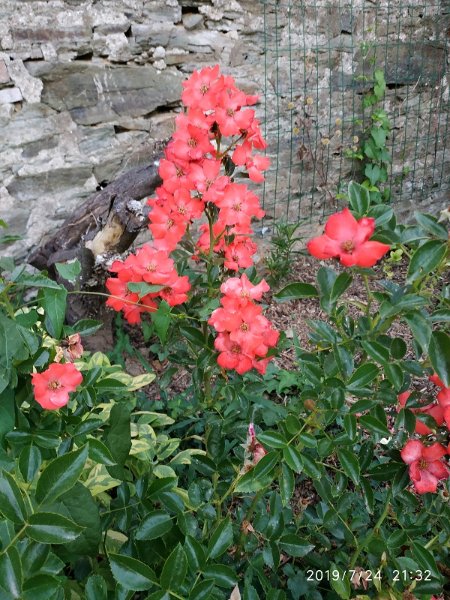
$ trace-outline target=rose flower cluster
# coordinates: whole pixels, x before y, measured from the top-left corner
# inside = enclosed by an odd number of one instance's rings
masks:
[[[437,442],[427,446],[420,440],[409,440],[401,452],[402,460],[409,465],[409,473],[415,488],[418,493],[436,492],[439,481],[446,479],[450,476],[450,469],[443,461],[443,457],[450,452],[450,444],[446,447]],[[427,415],[433,419],[436,424],[435,429],[444,425],[450,430],[450,388],[446,386],[435,373],[429,378],[435,385],[441,388],[436,397],[436,401],[418,408],[409,409],[414,413]],[[432,434],[433,430],[417,418],[415,430],[417,434],[425,436]],[[411,392],[404,392],[398,396],[400,407],[405,407]]]
[[[246,171],[249,178],[257,183],[263,181],[263,172],[270,165],[267,157],[254,154],[254,150],[262,150],[266,147],[254,109],[247,108],[257,102],[257,96],[249,96],[237,88],[233,78],[219,74],[219,66],[196,71],[183,85],[182,101],[187,110],[177,116],[175,131],[158,166],[162,184],[156,191],[155,197],[148,200],[151,210],[148,218],[153,240],[123,260],[116,260],[109,270],[117,275],[105,282],[110,295],[106,305],[123,312],[129,323],[139,323],[142,313],[158,310],[157,298],[163,299],[172,307],[187,301],[190,284],[187,276],[179,276],[170,256],[188,230],[190,237],[195,230],[201,232],[195,243],[194,260],[215,258],[225,269],[236,271],[252,266],[257,247],[251,238],[253,233],[251,222],[264,216],[257,196],[244,184],[237,183],[230,177],[236,167]],[[247,279],[234,278],[224,287],[223,309],[218,309],[223,321],[215,314],[209,322],[220,332],[216,342],[220,365],[242,373],[254,367],[263,373],[268,359],[264,359],[269,347],[275,346],[278,335],[261,313],[261,308],[245,297],[231,291],[240,284],[245,293],[253,288]],[[146,283],[150,288],[143,287],[140,294],[131,284]],[[194,221],[201,220],[196,229],[189,228]],[[259,290],[254,298],[260,298]]]
[[[231,278],[221,285],[222,296],[221,301],[222,306],[213,311],[208,323],[212,325],[219,333],[215,341],[215,347],[220,353],[217,360],[219,365],[227,369],[235,369],[240,375],[255,367],[261,374],[265,372],[269,358],[265,358],[269,349],[277,344],[279,333],[273,329],[271,324],[262,314],[262,307],[256,304],[253,300],[260,300],[264,292],[269,290],[268,284],[263,280],[256,286],[252,285],[244,273],[241,278]]]

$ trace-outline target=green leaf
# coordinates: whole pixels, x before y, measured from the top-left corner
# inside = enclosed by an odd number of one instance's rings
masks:
[[[145,282],[129,282],[127,285],[129,291],[133,293],[137,293],[139,295],[139,299],[149,294],[156,293],[162,290],[165,287],[162,285],[157,285],[149,284]]]
[[[279,481],[280,489],[280,493],[283,505],[284,506],[288,506],[289,503],[294,491],[295,485],[295,479],[291,469],[287,464],[283,463],[282,466],[282,472]]]
[[[92,555],[98,550],[102,535],[102,530],[99,512],[99,504],[95,502],[89,490],[81,482],[77,482],[73,488],[58,498],[57,502],[48,506],[48,510],[62,515],[73,521],[83,529],[82,533],[73,541],[66,545],[66,549],[72,557],[79,555],[83,556]]]
[[[147,514],[147,515],[136,530],[136,540],[150,540],[160,538],[172,529],[173,524],[171,516],[162,510],[156,510]]]
[[[283,458],[286,463],[293,471],[297,473],[301,473],[303,469],[303,464],[301,459],[301,455],[298,449],[290,445],[283,449]]]
[[[6,377],[3,379],[1,374],[0,377],[0,447],[4,447],[4,441],[6,434],[10,432],[14,429],[15,419],[15,395],[12,389],[4,389],[7,384]],[[1,354],[3,350],[2,346],[1,323],[0,325],[0,370],[1,372],[2,363]],[[3,376],[7,375],[4,371]],[[2,387],[5,391],[1,391]]]
[[[182,546],[178,544],[166,560],[161,573],[160,584],[163,589],[176,592],[180,590],[187,574],[187,558]]]
[[[104,443],[99,440],[95,438],[89,438],[88,451],[89,458],[95,462],[109,466],[117,464],[108,448]]]
[[[432,553],[424,547],[424,545],[417,542],[413,542],[412,547],[412,553],[414,557],[417,561],[420,567],[424,569],[430,570],[434,577],[441,578],[435,559]]]
[[[347,414],[344,416],[343,422],[344,428],[350,440],[354,440],[356,436],[357,427],[357,423],[355,415]]]
[[[286,439],[279,433],[274,431],[266,431],[257,435],[257,437],[259,442],[265,446],[272,448],[280,449],[286,447],[287,443]]]
[[[345,271],[339,275],[336,279],[334,283],[331,291],[330,300],[334,302],[346,291],[351,284],[353,279],[351,274]]]
[[[27,513],[24,501],[20,490],[12,475],[6,471],[2,471],[0,478],[0,512],[7,518],[16,523],[21,524],[27,519]]]
[[[284,551],[291,556],[296,557],[303,557],[307,555],[315,546],[306,540],[294,534],[287,534],[280,538],[279,543],[280,548]]]
[[[72,283],[76,283],[77,279],[81,272],[81,263],[76,259],[65,263],[56,263],[55,266],[58,272],[63,279],[68,281]]]
[[[23,586],[23,600],[55,600],[61,597],[56,595],[62,589],[60,581],[51,575],[47,574],[38,574],[26,580]],[[100,596],[98,600],[103,600]]]
[[[364,363],[355,370],[347,385],[348,389],[357,389],[363,387],[369,383],[373,382],[376,378],[379,372],[379,368],[373,363]]]
[[[24,480],[28,483],[33,480],[35,475],[41,466],[42,460],[40,449],[35,446],[31,444],[31,445],[25,447],[22,451],[19,458],[19,469],[22,476]]]
[[[349,578],[347,572],[337,567],[336,563],[331,563],[330,567],[329,569],[332,575],[330,579],[330,583],[332,588],[338,595],[341,599],[348,600],[351,596],[351,587]],[[339,577],[334,577],[333,575],[339,573]]]
[[[351,209],[355,212],[360,216],[366,215],[370,205],[370,194],[368,190],[364,187],[356,182],[351,181],[348,186],[348,193],[349,201]]]
[[[22,575],[22,567],[19,554],[16,548],[12,545],[7,551],[0,555],[0,580],[2,588],[13,598],[21,599]]]
[[[189,596],[189,600],[210,600],[211,596],[211,592],[214,586],[214,581],[209,579],[202,581],[193,587],[191,591]]]
[[[374,508],[374,495],[372,487],[370,481],[369,481],[363,477],[360,481],[360,485],[363,493],[363,496],[366,508],[369,514],[373,514]]]
[[[30,538],[40,543],[47,544],[64,544],[75,540],[84,529],[71,520],[58,514],[47,512],[34,513],[29,517],[26,532]]]
[[[99,575],[94,574],[89,577],[86,583],[85,590],[85,600],[107,600],[107,588],[106,583],[103,577]]]
[[[336,272],[332,269],[325,267],[320,267],[317,273],[317,279],[319,286],[320,292],[320,296],[329,299],[331,295],[334,284],[337,278]]]
[[[237,577],[233,570],[229,567],[221,564],[216,564],[205,567],[203,571],[204,579],[210,579],[214,580],[215,584],[220,587],[229,588],[233,587],[237,582]]]
[[[349,450],[343,448],[337,450],[337,454],[341,465],[346,475],[350,477],[355,484],[358,485],[360,476],[360,468],[358,460],[355,454]]]
[[[418,212],[414,212],[415,219],[423,229],[434,236],[444,241],[448,241],[448,232],[445,226],[437,222],[437,220],[432,216],[428,214]]]
[[[447,251],[447,243],[437,240],[430,240],[418,247],[412,256],[410,262],[407,275],[407,282],[411,283],[431,273],[440,263],[445,256]]]
[[[383,365],[389,362],[389,350],[384,346],[377,342],[362,341],[361,344],[366,353],[373,359]]]
[[[273,295],[273,298],[278,302],[284,302],[293,300],[298,299],[306,298],[317,297],[318,295],[317,289],[312,285],[307,283],[299,282],[292,282]]]
[[[164,300],[160,302],[159,309],[155,312],[151,313],[151,318],[155,328],[155,330],[162,344],[164,344],[166,340],[171,318],[170,315],[171,307]]]
[[[381,172],[381,170],[379,166],[374,164],[367,164],[364,170],[364,174],[369,180],[372,186],[376,185],[380,180]]]
[[[390,436],[389,430],[387,428],[386,424],[383,423],[375,417],[371,415],[362,415],[359,420],[361,425],[367,429],[371,432],[384,437],[389,438]]]
[[[404,379],[404,373],[402,368],[398,364],[394,363],[389,363],[384,366],[385,373],[388,379],[392,384],[394,388],[397,392],[401,389]]]
[[[183,336],[185,338],[195,346],[201,348],[206,347],[205,337],[201,331],[197,328],[185,325],[181,325],[179,328],[180,332]]]
[[[301,459],[305,473],[314,479],[320,479],[323,474],[321,468],[319,468],[314,460],[308,455],[302,454]]]
[[[60,337],[65,318],[67,295],[67,289],[61,288],[57,290],[49,289],[43,289],[42,294],[41,304],[45,312],[45,327],[52,337],[57,339]]]
[[[36,488],[36,499],[41,504],[47,501],[54,501],[61,495],[72,488],[78,480],[83,470],[88,454],[88,449],[86,445],[78,450],[66,454],[51,461],[41,474],[38,480]]]
[[[430,360],[435,372],[436,372],[446,387],[450,387],[450,336],[442,331],[434,331],[431,336],[429,347],[429,354]]]
[[[228,517],[218,525],[212,534],[208,545],[207,556],[210,558],[217,558],[223,554],[233,542],[233,532],[230,518]]]
[[[157,579],[152,569],[147,565],[141,561],[128,556],[116,554],[108,554],[111,570],[116,581],[124,588],[128,590],[139,591],[144,591],[149,589],[155,584],[157,584]]]
[[[126,403],[117,403],[112,407],[109,418],[110,428],[106,435],[106,443],[113,457],[117,464],[123,465],[129,454],[131,447],[130,414],[131,406]]]
[[[77,322],[70,328],[72,333],[78,333],[82,336],[87,336],[91,335],[103,327],[103,322],[97,320],[91,319],[82,319]]]
[[[256,466],[252,468],[240,478],[235,488],[235,492],[255,492],[267,486],[272,482],[274,475],[274,470],[279,458],[278,452],[272,451],[266,455],[258,462]]]
[[[206,559],[206,555],[204,549],[196,539],[190,536],[186,536],[184,549],[186,554],[190,569],[193,572],[197,571],[202,570],[204,564]]]

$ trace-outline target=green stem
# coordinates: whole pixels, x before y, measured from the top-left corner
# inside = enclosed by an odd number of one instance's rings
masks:
[[[22,534],[26,531],[27,525],[24,525],[14,537],[0,553],[0,556],[6,553],[10,547],[14,545],[17,540],[21,538]]]

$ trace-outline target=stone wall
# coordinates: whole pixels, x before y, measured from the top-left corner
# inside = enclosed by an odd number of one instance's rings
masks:
[[[352,166],[343,153],[360,127],[354,120],[361,117],[361,95],[364,91],[368,65],[385,65],[388,87],[386,106],[393,120],[393,173],[399,177],[397,193],[406,213],[412,203],[439,208],[448,189],[440,184],[450,163],[445,148],[448,120],[447,48],[444,43],[449,11],[449,0],[416,1],[410,6],[399,0],[337,2],[289,0],[2,0],[0,7],[0,124],[3,140],[0,149],[0,217],[9,223],[8,233],[23,235],[23,239],[8,247],[6,251],[22,255],[65,219],[81,201],[130,167],[148,163],[156,144],[171,137],[183,79],[197,67],[218,63],[248,92],[263,95],[256,112],[263,122],[273,165],[268,175],[263,196],[269,216],[314,217],[325,212],[340,180],[352,175]]]

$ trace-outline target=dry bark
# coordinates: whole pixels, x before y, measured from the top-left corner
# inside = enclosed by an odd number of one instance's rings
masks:
[[[152,195],[161,182],[158,173],[158,156],[152,164],[130,170],[82,204],[63,224],[44,245],[34,250],[28,258],[28,263],[41,270],[47,270],[51,276],[58,278],[54,266],[56,262],[65,262],[77,258],[82,266],[80,281],[81,287],[90,279],[97,258],[101,255],[113,253],[122,253],[130,246],[138,234],[146,225],[148,211],[140,200]]]

